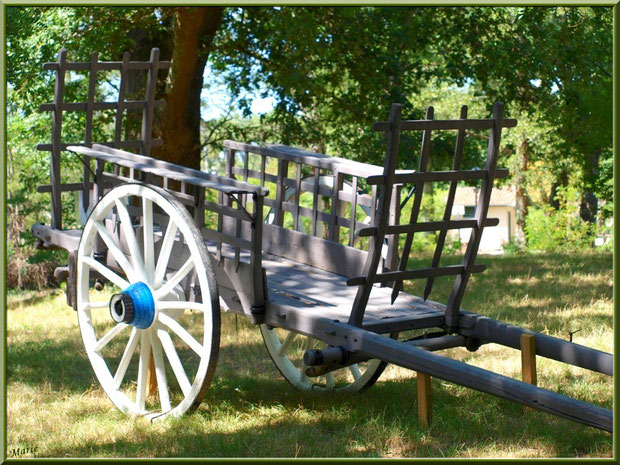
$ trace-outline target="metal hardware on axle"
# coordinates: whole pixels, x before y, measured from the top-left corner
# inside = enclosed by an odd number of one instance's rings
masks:
[[[131,285],[120,293],[112,296],[109,307],[111,316],[114,321],[118,323],[124,323],[132,325],[140,329],[146,329],[151,325],[154,319],[155,310],[155,306],[152,294],[148,286],[140,281]]]

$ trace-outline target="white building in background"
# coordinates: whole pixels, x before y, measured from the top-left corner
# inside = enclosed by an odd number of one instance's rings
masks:
[[[493,188],[487,218],[499,218],[499,225],[485,228],[483,232],[479,249],[479,253],[498,254],[503,253],[503,246],[514,239],[516,228],[516,193],[514,187],[508,186],[501,188]],[[473,187],[457,187],[452,210],[452,219],[461,219],[474,218],[479,190]],[[464,250],[470,237],[471,229],[457,230]]]

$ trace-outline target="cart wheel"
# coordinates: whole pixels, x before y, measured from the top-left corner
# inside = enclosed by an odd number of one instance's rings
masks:
[[[262,324],[260,328],[264,341],[270,356],[278,369],[287,381],[297,389],[303,391],[355,393],[364,391],[373,385],[385,369],[387,363],[380,360],[371,360],[342,368],[318,377],[309,377],[304,373],[308,367],[303,362],[303,355],[306,350],[325,347],[324,343],[315,339],[290,331],[279,328],[270,329],[267,325]]]
[[[106,394],[121,411],[134,415],[145,415],[152,419],[179,415],[198,406],[212,381],[219,351],[220,331],[220,309],[215,276],[200,233],[184,206],[162,189],[137,183],[118,186],[104,196],[94,208],[84,227],[77,254],[77,305],[80,328],[86,351],[94,371]],[[94,291],[94,281],[102,276],[107,282],[104,293]],[[157,395],[148,396],[148,385],[153,387],[157,384]],[[107,247],[108,255],[96,253],[103,243]]]

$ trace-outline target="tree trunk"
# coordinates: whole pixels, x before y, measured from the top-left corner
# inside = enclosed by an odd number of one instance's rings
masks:
[[[587,160],[585,182],[585,188],[582,196],[580,208],[580,215],[581,219],[590,223],[595,223],[597,218],[598,208],[598,199],[593,191],[594,185],[600,173],[599,168],[600,154],[598,151],[590,154]]]
[[[180,7],[176,9],[173,21],[173,42],[171,64],[166,84],[166,90],[163,96],[167,103],[166,107],[156,117],[154,125],[154,136],[164,139],[164,145],[153,149],[152,155],[157,158],[194,168],[199,169],[201,158],[200,127],[200,94],[202,89],[204,69],[216,34],[221,24],[223,7]]]
[[[529,143],[526,137],[517,151],[517,172],[515,177],[516,193],[516,225],[515,238],[518,243],[525,243],[525,234],[524,230],[525,226],[525,218],[526,218],[530,201],[524,189],[525,179],[525,174],[528,169],[528,165],[530,154]]]

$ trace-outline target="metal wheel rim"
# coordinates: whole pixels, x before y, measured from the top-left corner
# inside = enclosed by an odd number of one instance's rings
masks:
[[[220,322],[219,299],[213,271],[200,234],[187,210],[169,194],[156,187],[133,183],[116,187],[104,196],[92,211],[84,227],[77,254],[77,293],[78,319],[85,348],[96,376],[109,398],[121,411],[133,415],[146,415],[152,418],[181,415],[200,403],[213,377],[219,349]],[[91,300],[89,278],[92,270],[99,272],[122,289],[138,281],[145,282],[151,290],[155,304],[155,316],[152,326],[142,329],[119,323],[101,337],[97,337],[92,313],[108,311],[101,301]],[[176,236],[182,237],[190,253],[185,265],[170,277],[165,277],[172,246],[166,256],[162,245],[159,255],[155,258],[153,226],[153,205],[159,207],[169,218],[169,225],[161,239],[163,244],[174,243]],[[118,256],[121,249],[110,244],[110,234],[101,231],[102,222],[115,209],[130,250],[129,259]],[[123,200],[132,197],[140,199],[146,226],[151,223],[151,229],[145,228],[142,250],[135,236],[131,239],[132,226]],[[117,369],[113,372],[101,352],[117,335],[132,330]],[[146,375],[150,360],[149,349],[153,354],[158,387],[159,409],[149,411],[146,407]],[[173,335],[183,341],[200,358],[193,380],[189,379],[172,339]],[[123,271],[124,277],[94,259],[93,253],[96,236],[103,240]],[[177,281],[182,281],[190,271],[201,288],[202,302],[180,300]],[[134,401],[122,387],[127,368],[139,346],[138,373]],[[188,310],[202,315],[202,341],[196,340],[178,320]],[[174,373],[182,400],[175,405],[169,395],[166,368]]]

